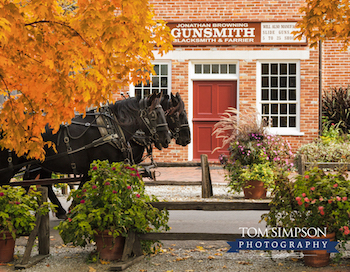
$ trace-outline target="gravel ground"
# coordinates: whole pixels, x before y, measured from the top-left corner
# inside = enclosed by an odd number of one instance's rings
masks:
[[[285,251],[273,251],[270,257],[267,252],[253,251],[241,251],[238,253],[227,253],[228,245],[225,241],[163,241],[161,252],[155,255],[145,256],[143,260],[133,265],[124,271],[129,272],[166,272],[170,271],[174,272],[239,271],[261,271],[263,270],[268,272],[279,271],[350,271],[350,251],[345,253],[340,264],[335,264],[322,268],[311,268],[303,265],[302,257],[302,253],[289,253]],[[74,247],[67,245],[63,245],[61,241],[55,241],[51,242],[50,256],[34,266],[30,268],[22,270],[28,272],[43,272],[47,271],[70,272],[81,272],[108,271],[114,262],[104,264],[98,263],[87,263],[86,261],[90,253],[94,252],[94,245],[90,245],[85,248]],[[176,201],[185,200],[192,200],[202,201],[201,197],[201,190],[200,186],[152,186],[146,187],[147,193],[157,195],[160,200]],[[14,265],[20,261],[25,249],[23,241],[26,237],[21,237],[22,243],[16,241],[15,255],[16,259],[12,263],[0,265],[0,272],[14,271]],[[220,200],[225,201],[238,197],[228,194],[226,185],[214,185],[213,188],[215,198],[208,201]],[[37,246],[33,247],[32,256],[38,255]]]

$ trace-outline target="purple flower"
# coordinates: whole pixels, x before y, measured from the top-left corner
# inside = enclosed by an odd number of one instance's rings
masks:
[[[94,171],[98,169],[97,166],[95,166],[91,169],[93,170],[94,170]]]
[[[83,199],[79,202],[82,204],[86,203],[85,202],[85,200]]]
[[[106,182],[105,185],[110,185],[110,182]]]
[[[98,186],[94,185],[93,184],[92,189],[96,189],[97,187]]]
[[[115,190],[113,190],[113,194],[116,194],[118,192]]]
[[[112,167],[112,170],[115,171],[117,169],[114,167]]]
[[[2,192],[0,192],[0,196],[4,196],[4,193]]]

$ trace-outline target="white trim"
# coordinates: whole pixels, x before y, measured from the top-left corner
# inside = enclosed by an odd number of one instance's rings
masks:
[[[299,60],[305,60],[310,58],[310,53],[309,49],[299,50],[249,50],[245,51],[241,50],[224,50],[226,51],[218,50],[197,50],[199,51],[191,50],[182,50],[180,47],[174,50],[167,53],[162,56],[157,51],[153,51],[154,56],[156,60],[204,60],[208,61],[215,60],[229,60],[227,59],[236,60],[246,60],[261,59],[278,60],[282,59]]]
[[[296,105],[297,103],[296,110],[296,127],[290,128],[273,128],[271,127],[268,129],[270,133],[279,135],[302,136],[305,134],[300,131],[300,122],[301,116],[300,103],[301,105],[300,96],[301,91],[300,84],[300,69],[301,69],[299,60],[283,59],[279,59],[278,61],[274,60],[258,60],[256,63],[256,107],[261,115],[261,102],[262,104],[261,97],[261,63],[269,63],[273,62],[278,63],[296,63]]]

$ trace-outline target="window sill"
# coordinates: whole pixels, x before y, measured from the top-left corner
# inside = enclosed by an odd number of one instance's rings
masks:
[[[287,136],[304,136],[305,133],[298,130],[292,129],[277,129],[272,128],[268,129],[268,132],[276,135]]]

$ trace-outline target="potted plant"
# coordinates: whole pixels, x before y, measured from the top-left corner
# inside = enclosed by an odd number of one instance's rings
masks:
[[[169,230],[167,223],[168,219],[168,212],[165,210],[159,210],[147,203],[153,201],[158,201],[154,196],[150,197],[145,193],[144,184],[135,166],[117,162],[113,163],[98,160],[92,163],[89,171],[90,181],[86,182],[82,188],[71,192],[71,197],[73,197],[73,202],[78,203],[74,208],[69,211],[68,220],[61,222],[57,228],[64,242],[83,247],[92,241],[96,241],[97,245],[97,251],[101,259],[110,260],[115,260],[120,259],[122,255],[124,239],[131,231],[137,233],[144,233],[152,231]],[[150,250],[150,243],[143,244],[145,250]],[[110,240],[111,245],[105,245]],[[102,242],[98,239],[102,237]],[[109,252],[110,248],[114,252]],[[119,246],[119,250],[115,249]]]
[[[229,181],[229,186],[232,192],[241,193],[246,187],[250,188],[255,186],[247,183],[248,179],[262,178],[263,185],[258,186],[267,189],[273,189],[275,176],[271,173],[279,169],[290,169],[294,166],[291,162],[294,157],[289,143],[279,136],[269,134],[267,128],[263,125],[267,123],[260,119],[256,113],[246,112],[239,113],[235,108],[229,108],[225,113],[221,120],[215,126],[215,133],[218,137],[223,138],[223,146],[228,146],[229,156],[220,155],[219,159],[227,173],[226,177]],[[251,195],[245,195],[246,198],[251,198]]]
[[[350,183],[346,180],[346,176],[343,172],[327,173],[320,169],[315,167],[303,175],[297,175],[294,182],[289,182],[280,178],[275,188],[276,192],[275,196],[270,205],[271,207],[270,212],[262,216],[270,227],[299,228],[317,228],[326,229],[327,237],[305,237],[308,238],[316,238],[329,239],[340,242],[343,248],[345,248],[345,244],[350,238],[350,227],[349,223],[350,209],[350,203],[348,199],[350,196]],[[319,267],[328,265],[330,261],[330,254],[323,250],[316,250],[312,251],[304,251],[304,261],[307,266]],[[341,254],[336,257],[340,258]]]
[[[42,214],[48,213],[50,208],[54,210],[54,205],[50,204],[46,202],[39,206],[39,201],[42,194],[34,189],[30,189],[28,193],[21,187],[14,187],[7,185],[5,185],[0,187],[0,262],[8,262],[12,261],[13,257],[15,243],[15,239],[22,234],[28,234],[34,229],[36,220],[35,215],[36,211]]]

